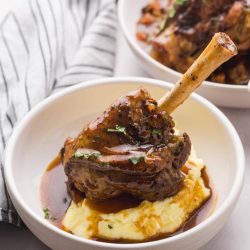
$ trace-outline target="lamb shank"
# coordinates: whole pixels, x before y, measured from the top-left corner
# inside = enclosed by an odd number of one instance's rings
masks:
[[[170,114],[185,101],[194,90],[219,66],[237,54],[237,48],[230,38],[225,33],[216,33],[206,48],[195,62],[169,92],[164,95],[156,102],[143,87],[120,98],[109,107],[100,117],[89,123],[77,137],[72,139],[67,139],[61,152],[61,157],[65,172],[68,177],[68,191],[75,202],[84,197],[94,201],[101,201],[125,194],[129,194],[143,200],[156,201],[173,195],[180,190],[183,182],[183,175],[180,169],[187,160],[191,150],[191,143],[188,134],[176,134],[174,130],[175,125]]]
[[[174,194],[180,190],[183,180],[183,175],[180,170],[190,154],[191,144],[189,137],[186,133],[179,135],[174,134],[174,123],[170,115],[159,109],[156,101],[150,97],[149,93],[143,88],[140,89],[120,98],[105,111],[102,115],[92,122],[74,139],[67,139],[61,152],[62,159],[66,175],[68,176],[68,190],[74,200],[77,200],[79,196],[88,198],[94,201],[102,201],[125,193],[136,197],[140,199],[152,201],[163,199]]]

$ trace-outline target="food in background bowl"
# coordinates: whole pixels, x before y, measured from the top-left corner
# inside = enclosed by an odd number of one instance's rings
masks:
[[[226,32],[236,44],[239,52],[237,56],[217,69],[208,79],[215,82],[243,85],[246,85],[250,78],[250,9],[246,1],[241,0],[237,1],[233,0],[222,0],[218,1],[214,0],[207,1],[193,0],[154,0],[143,8],[141,17],[138,22],[137,29],[137,37],[142,43],[143,48],[155,59],[165,65],[182,73],[186,71],[197,57],[198,57],[214,33],[220,31]]]
[[[156,102],[144,88],[140,89],[120,98],[113,104],[99,117],[86,126],[76,138],[66,140],[59,158],[50,165],[44,176],[42,184],[42,200],[45,217],[63,229],[81,237],[103,241],[120,242],[138,242],[154,240],[169,236],[177,232],[185,231],[208,217],[215,204],[211,198],[212,194],[202,160],[198,159],[194,152],[190,156],[191,144],[189,137],[186,133],[181,134],[174,129],[174,123],[171,116],[159,108]],[[60,191],[51,189],[56,179]],[[199,216],[201,206],[206,207],[205,212]],[[67,191],[64,183],[67,179]],[[196,222],[193,217],[200,217]],[[210,198],[211,202],[204,206]],[[60,159],[64,167],[59,164]],[[71,205],[68,207],[71,198]]]

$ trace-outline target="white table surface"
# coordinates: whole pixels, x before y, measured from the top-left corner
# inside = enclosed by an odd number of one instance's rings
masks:
[[[250,221],[250,171],[248,166],[250,162],[250,110],[221,108],[222,110],[235,126],[242,140],[247,158],[245,184],[239,201],[229,220],[225,226],[215,238],[210,241],[207,245],[201,248],[201,250],[249,250],[250,248],[250,231],[249,227]],[[0,249],[7,250],[15,250],[24,249],[26,250],[33,249],[43,250],[50,249],[41,242],[26,228],[17,228],[14,226],[3,223],[0,223]],[[115,71],[115,76],[135,76],[150,77],[141,69],[139,64],[129,49],[121,34],[118,34],[117,59]],[[4,13],[15,0],[8,0],[8,3],[4,0],[0,0],[0,21],[2,18]]]

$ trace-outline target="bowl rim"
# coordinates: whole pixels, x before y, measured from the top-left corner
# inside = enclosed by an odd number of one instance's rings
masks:
[[[241,191],[244,177],[245,159],[244,150],[239,136],[234,127],[225,115],[220,110],[207,100],[195,93],[192,94],[190,98],[208,109],[220,122],[224,124],[225,129],[233,142],[237,153],[236,156],[236,174],[233,184],[229,193],[219,208],[205,220],[191,229],[180,234],[167,238],[151,242],[123,244],[117,243],[100,242],[88,239],[81,238],[72,234],[70,234],[58,228],[42,218],[39,214],[35,213],[26,203],[19,192],[16,186],[14,176],[12,170],[12,159],[14,156],[15,144],[18,139],[20,134],[27,124],[37,115],[49,106],[58,100],[68,95],[83,89],[87,89],[91,87],[95,87],[101,85],[135,83],[165,87],[167,90],[173,86],[171,84],[163,81],[148,78],[134,77],[116,77],[110,78],[99,79],[81,83],[77,85],[65,89],[47,98],[38,104],[29,112],[25,116],[15,128],[7,144],[5,159],[5,166],[4,171],[7,187],[12,199],[18,204],[19,209],[23,211],[30,218],[42,227],[62,237],[68,238],[71,240],[83,243],[92,246],[97,246],[112,249],[132,249],[136,248],[141,249],[145,247],[153,247],[158,245],[170,243],[189,237],[195,234],[200,230],[204,230],[208,226],[214,223],[237,201]]]
[[[153,67],[157,68],[166,73],[170,74],[175,77],[180,79],[183,74],[160,63],[156,60],[154,59],[142,49],[139,45],[134,36],[133,37],[127,28],[126,22],[126,18],[124,15],[124,4],[128,4],[132,1],[124,0],[120,0],[118,3],[118,18],[121,28],[123,34],[128,43],[147,63]],[[205,81],[204,80],[203,85],[207,87],[220,89],[223,90],[228,89],[233,90],[250,91],[250,85],[243,85],[223,84],[210,81]]]

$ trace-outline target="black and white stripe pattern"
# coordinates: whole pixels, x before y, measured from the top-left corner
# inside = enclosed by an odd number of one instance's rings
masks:
[[[0,221],[8,222],[21,226],[21,221],[14,209],[6,190],[6,186],[3,177],[4,168],[3,164],[4,152],[5,147],[15,125],[29,110],[46,97],[63,88],[91,79],[112,76],[114,67],[116,38],[116,21],[115,0],[24,0],[19,2],[20,6],[16,6],[16,10],[8,14],[0,25],[0,152],[1,160],[0,183]]]

